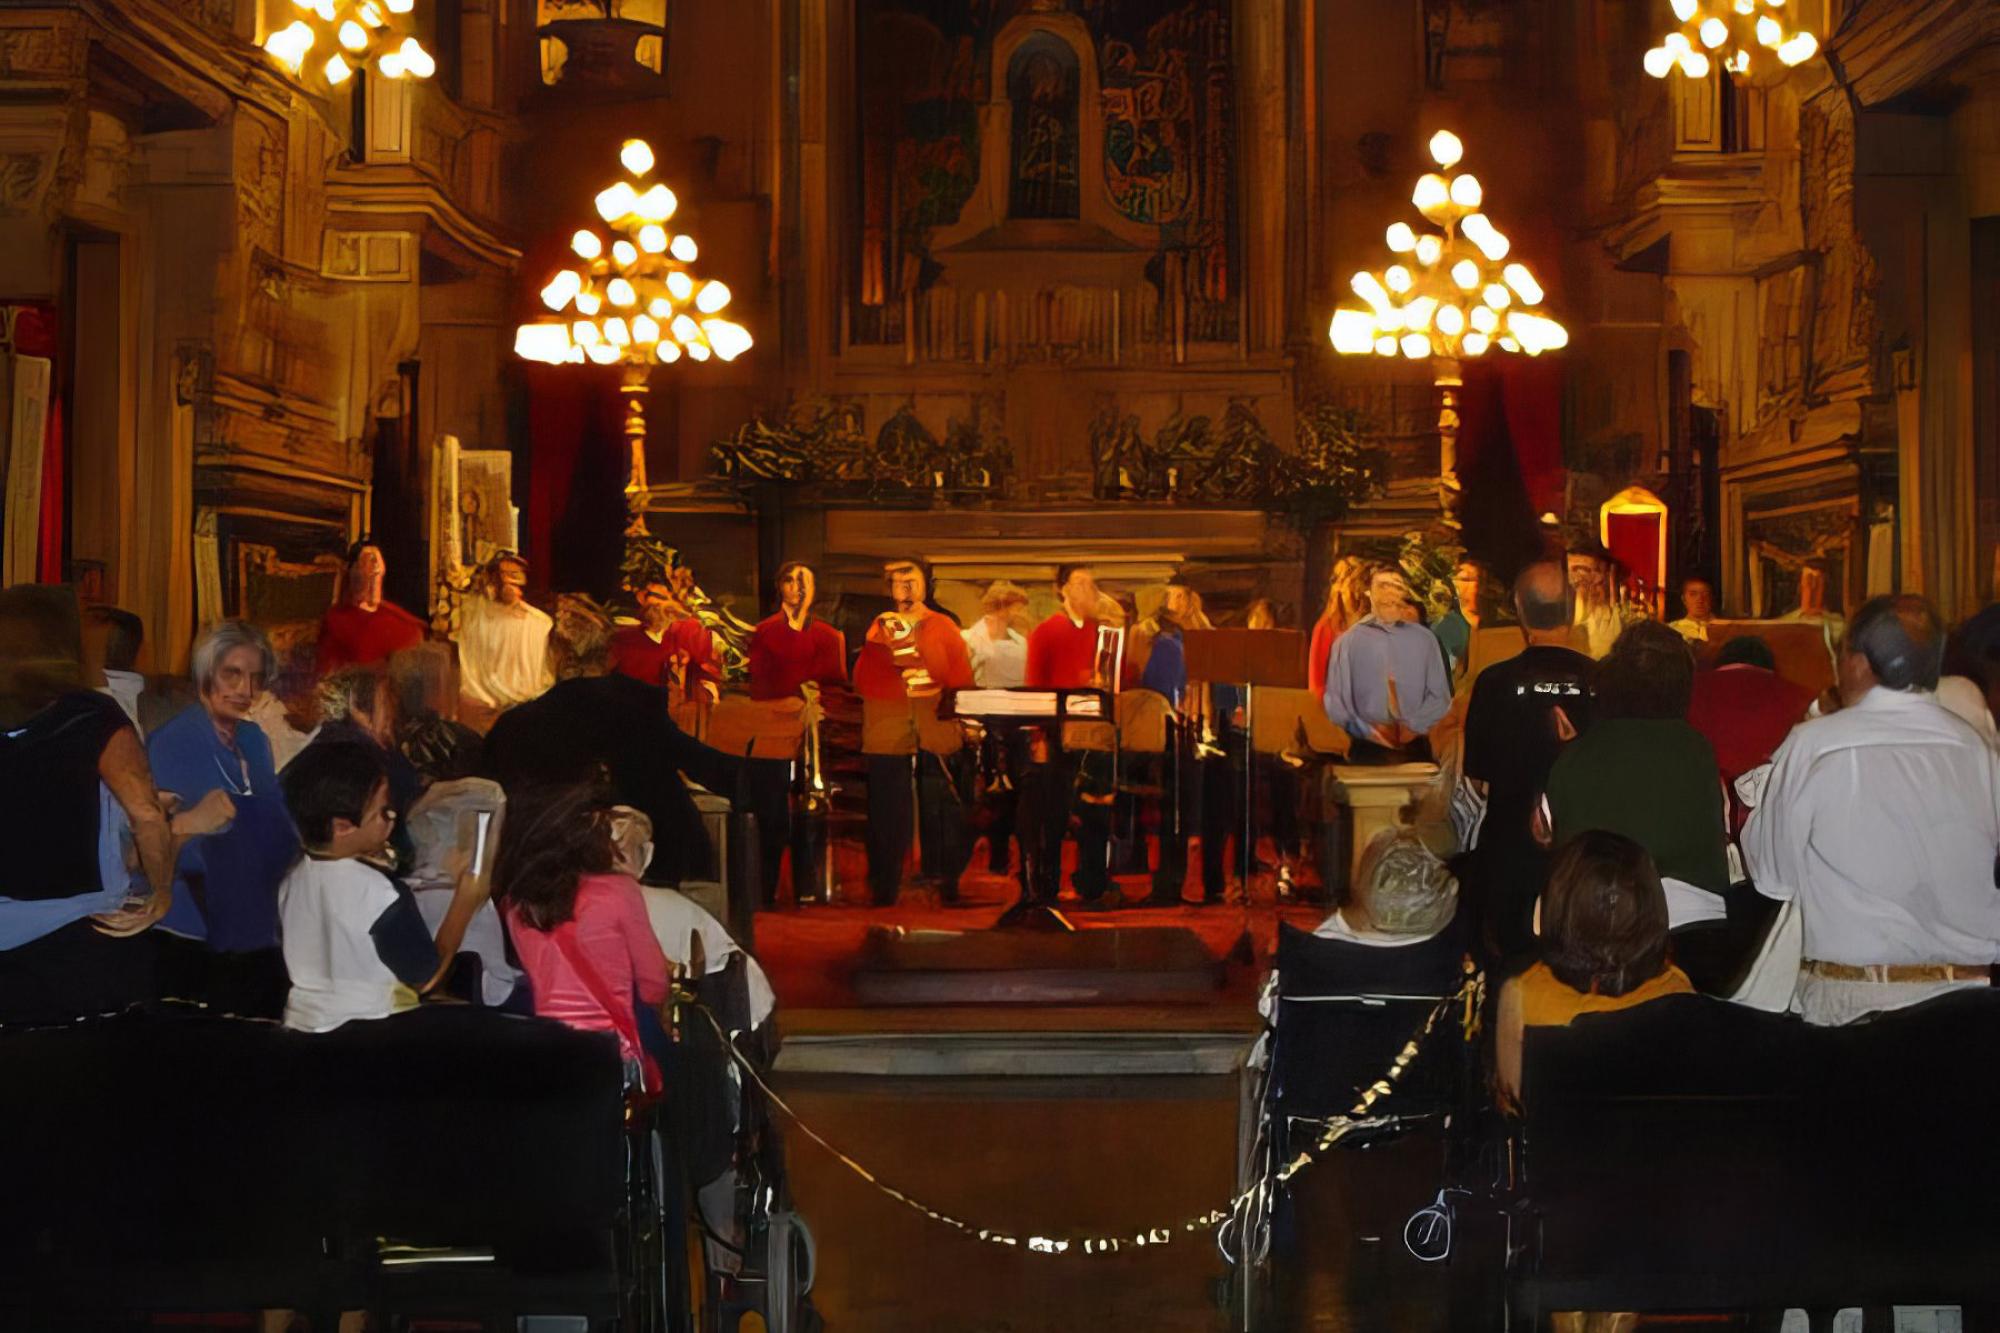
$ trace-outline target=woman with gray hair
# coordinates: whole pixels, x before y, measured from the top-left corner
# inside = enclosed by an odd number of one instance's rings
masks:
[[[275,655],[263,632],[246,621],[228,620],[211,625],[197,637],[192,654],[192,675],[199,702],[156,730],[147,747],[158,786],[191,805],[213,791],[226,791],[236,816],[225,830],[186,845],[178,858],[173,906],[162,923],[161,983],[167,996],[204,1001],[216,1010],[272,1019],[281,1016],[289,985],[278,940],[278,888],[300,848],[280,787],[269,741],[248,715],[275,671]]]

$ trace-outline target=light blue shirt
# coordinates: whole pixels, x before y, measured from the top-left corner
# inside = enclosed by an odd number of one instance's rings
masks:
[[[1425,627],[1405,621],[1387,625],[1370,615],[1337,639],[1328,669],[1323,701],[1328,717],[1354,737],[1368,739],[1375,727],[1398,721],[1417,733],[1427,733],[1447,714],[1451,700],[1449,681],[1437,639]],[[1391,717],[1390,681],[1394,681],[1400,717]]]

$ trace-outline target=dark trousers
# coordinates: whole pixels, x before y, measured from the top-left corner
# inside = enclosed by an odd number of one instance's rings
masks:
[[[1085,798],[1112,794],[1112,755],[1106,751],[1062,751],[1037,773],[1036,819],[1039,849],[1031,892],[1036,901],[1053,902],[1060,893],[1061,845],[1073,815],[1076,819],[1077,867],[1071,884],[1087,903],[1101,899],[1110,888],[1109,861],[1112,806]]]
[[[50,1024],[114,1012],[155,996],[156,931],[125,938],[113,938],[98,932],[86,918],[0,954],[0,1024]]]
[[[159,933],[159,991],[163,997],[199,1002],[216,1012],[251,1018],[282,1019],[290,984],[280,947],[247,951],[219,952],[210,950],[205,943]]]
[[[1199,825],[1202,844],[1202,871],[1204,902],[1221,902],[1225,896],[1228,879],[1228,851],[1232,832],[1238,830],[1242,793],[1241,753],[1232,741],[1227,754],[1199,761]]]
[[[969,823],[967,819],[968,752],[963,750],[948,758],[922,751],[913,756],[867,755],[868,779],[867,873],[874,903],[891,906],[899,896],[903,867],[915,829],[920,808],[923,820],[922,870],[939,882],[941,896],[947,901],[956,901],[961,877],[970,856]]]
[[[1158,826],[1159,856],[1152,883],[1152,897],[1156,902],[1175,903],[1181,901],[1188,870],[1188,842],[1201,823],[1204,792],[1204,766],[1189,744],[1184,744],[1176,727],[1170,728],[1167,750],[1148,765],[1157,773],[1161,793]],[[1208,884],[1206,868],[1210,858],[1204,854],[1204,885]]]
[[[989,871],[1003,875],[1009,867],[1009,843],[1021,838],[1022,785],[1029,768],[1029,749],[1027,731],[1014,727],[1006,735],[990,729],[982,742],[982,763],[996,780],[988,787],[985,799],[988,810],[987,834]],[[1024,845],[1022,859],[1024,883],[1029,855]],[[1003,773],[1007,781],[1004,786],[997,780]]]

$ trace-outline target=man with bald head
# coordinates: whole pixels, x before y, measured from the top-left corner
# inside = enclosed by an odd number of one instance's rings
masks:
[[[2000,756],[1971,726],[1939,705],[1935,697],[1945,636],[1937,611],[1920,596],[1872,598],[1849,623],[1838,661],[1839,710],[1797,726],[1777,751],[1765,789],[1743,832],[1742,848],[1753,883],[1767,897],[1799,900],[1803,926],[1803,956],[1792,1008],[1814,1024],[1839,1024],[1923,1001],[1956,988],[1987,988],[2000,953],[2000,891],[1995,891],[1996,852],[2000,852]]]
[[[1546,868],[1547,855],[1532,834],[1532,818],[1560,749],[1589,725],[1592,660],[1571,648],[1570,587],[1562,566],[1546,561],[1527,565],[1515,579],[1514,601],[1526,646],[1520,654],[1485,668],[1473,683],[1465,724],[1464,771],[1467,778],[1485,788],[1488,803],[1477,851],[1487,943],[1504,957],[1533,947],[1532,908]]]

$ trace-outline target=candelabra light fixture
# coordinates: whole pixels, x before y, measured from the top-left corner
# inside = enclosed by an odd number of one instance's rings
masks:
[[[681,361],[734,360],[754,344],[747,328],[722,316],[733,298],[725,283],[694,276],[698,247],[689,234],[668,229],[679,202],[670,187],[654,178],[655,154],[643,139],[624,142],[619,156],[626,174],[595,196],[596,211],[605,226],[579,228],[570,239],[575,263],[558,271],[539,294],[549,314],[517,328],[515,351],[521,358],[552,364],[622,365],[624,369],[625,431],[631,450],[628,493],[635,499],[646,490],[644,404],[652,367]]]
[[[415,0],[291,0],[299,17],[265,37],[264,49],[294,77],[319,79],[332,88],[345,83],[358,69],[371,68],[386,78],[430,78],[436,69],[435,60],[411,31]]]
[[[1386,241],[1397,260],[1381,271],[1356,272],[1350,285],[1365,307],[1336,309],[1327,331],[1336,353],[1429,361],[1443,398],[1439,421],[1441,441],[1440,494],[1448,520],[1455,515],[1458,486],[1455,459],[1462,357],[1476,359],[1493,352],[1534,356],[1568,345],[1565,326],[1538,310],[1545,295],[1529,267],[1510,256],[1512,244],[1483,211],[1483,186],[1471,173],[1453,173],[1465,154],[1461,139],[1449,131],[1439,131],[1428,144],[1438,170],[1419,179],[1411,200],[1433,232],[1399,220],[1387,229]]]
[[[1753,52],[1766,51],[1785,67],[1798,66],[1818,51],[1818,42],[1811,32],[1791,27],[1788,0],[1669,0],[1678,26],[1644,56],[1644,69],[1655,78],[1665,78],[1677,71],[1692,80],[1707,78],[1715,62],[1739,77],[1753,72]]]

